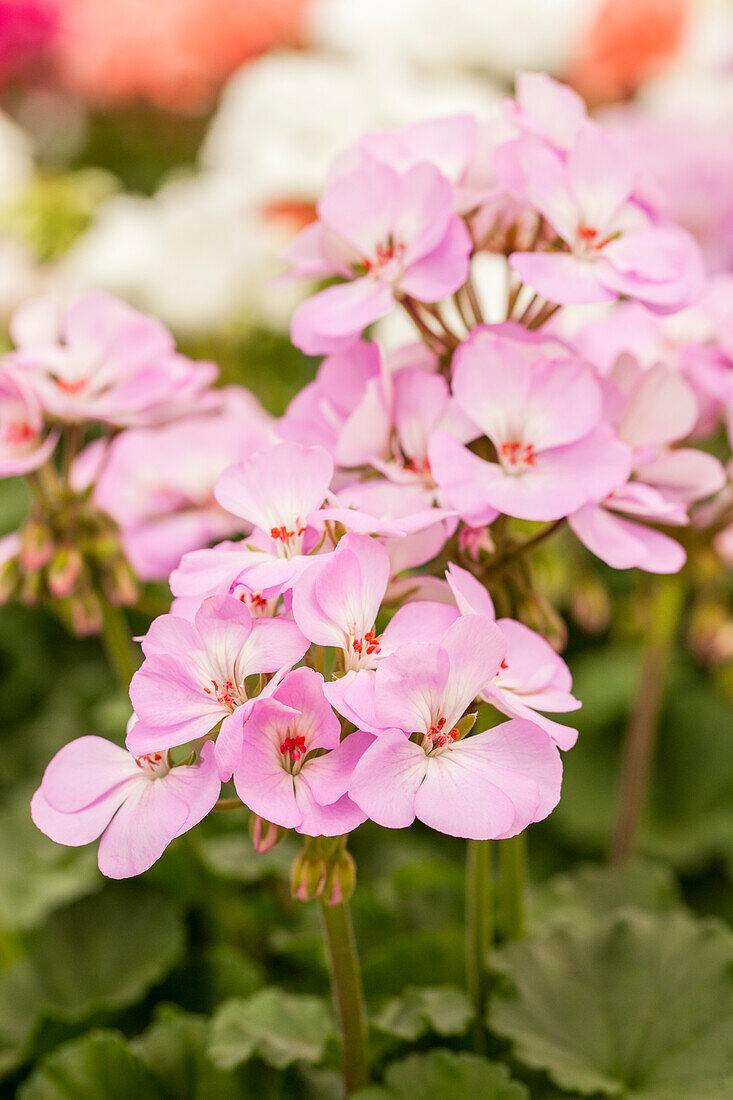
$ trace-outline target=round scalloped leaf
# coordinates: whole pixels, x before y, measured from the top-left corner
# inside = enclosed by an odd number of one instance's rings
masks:
[[[585,1094],[598,1094],[632,1100],[725,1100],[733,1097],[733,933],[716,921],[697,921],[682,910],[657,915],[623,910],[608,920],[553,925],[535,938],[508,946],[498,953],[498,969],[509,981],[495,992],[490,1007],[490,1025],[495,1032],[511,1040],[515,1057],[529,1067],[545,1071],[560,1087]]]
[[[407,987],[401,995],[389,1001],[373,1021],[375,1028],[407,1041],[415,1041],[423,1035],[431,1032],[441,1036],[451,1036],[464,1034],[472,1018],[472,1010],[466,994],[456,987],[449,986],[433,987]]]
[[[438,1049],[422,1054],[413,1054],[388,1066],[384,1085],[370,1086],[355,1093],[352,1100],[529,1100],[529,1092],[523,1084],[511,1080],[507,1067],[472,1054]]]
[[[188,1013],[169,1007],[161,1009],[155,1022],[138,1038],[131,1042],[130,1048],[147,1067],[166,1095],[181,1100],[210,1100],[213,1096],[219,1100],[241,1100],[240,1085],[235,1076],[216,1067],[210,1059],[206,1050],[209,1036],[209,1022],[206,1017]]]
[[[288,993],[278,988],[268,987],[246,999],[234,998],[224,1003],[215,1014],[213,1019],[209,1053],[213,1062],[222,1069],[231,1069],[257,1055],[264,1061],[278,1069],[283,1069],[297,1061],[317,1064],[323,1059],[327,1040],[335,1035],[335,1024],[331,1013],[324,1000],[318,997]]]
[[[621,866],[605,866],[594,864],[582,864],[569,873],[556,875],[536,892],[533,898],[536,912],[544,919],[561,920],[571,919],[584,920],[589,916],[603,917],[622,907],[632,907],[648,911],[667,911],[679,905],[680,893],[675,877],[670,868],[650,860],[637,858]]]
[[[64,1044],[42,1060],[36,1069],[18,1091],[18,1100],[110,1100],[167,1100],[166,1095],[157,1084],[144,1065],[131,1051],[120,1033],[99,1031],[90,1033],[77,1040]]]

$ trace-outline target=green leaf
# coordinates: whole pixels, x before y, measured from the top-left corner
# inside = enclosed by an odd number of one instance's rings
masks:
[[[252,884],[273,876],[288,876],[292,861],[297,851],[297,847],[284,841],[268,852],[260,854],[256,851],[247,832],[245,821],[243,830],[216,836],[206,836],[196,837],[194,841],[201,859],[208,870],[223,878],[232,879],[248,884]]]
[[[493,1030],[512,1041],[516,1058],[533,1069],[545,1070],[562,1089],[640,1100],[723,1100],[733,1096],[733,934],[717,921],[697,921],[683,911],[651,914],[628,910],[609,919],[577,924],[557,924],[533,939],[508,946],[498,953],[498,968],[511,982],[492,996],[489,1021]]]
[[[173,1100],[208,1100],[212,1097],[222,1100],[237,1100],[241,1095],[239,1084],[234,1076],[214,1066],[207,1053],[209,1022],[205,1017],[186,1013],[173,1008],[163,1008],[159,1013],[159,1018],[137,1039],[130,1044],[132,1050],[147,1067],[165,1095]]]
[[[399,996],[388,1003],[374,1020],[374,1024],[378,1029],[408,1041],[414,1041],[430,1031],[442,1036],[462,1035],[466,1030],[472,1017],[471,1006],[463,990],[450,986],[433,987],[409,987]]]
[[[230,1069],[257,1054],[264,1061],[278,1069],[283,1069],[298,1060],[316,1064],[322,1060],[327,1040],[335,1034],[334,1021],[328,1008],[322,998],[288,993],[273,986],[255,993],[250,999],[230,999],[218,1010],[213,1019],[210,1053],[215,1065],[225,1069]]]
[[[544,919],[583,920],[589,915],[601,917],[621,907],[631,907],[652,911],[665,911],[676,907],[680,901],[680,892],[675,878],[670,868],[650,860],[636,859],[621,866],[612,867],[589,864],[581,865],[568,874],[557,875],[537,891],[534,898],[535,908]]]
[[[29,929],[37,925],[53,910],[99,888],[101,882],[96,863],[96,852],[89,848],[69,848],[54,843],[38,830],[30,818],[29,797],[24,789],[0,812],[0,834],[4,840],[3,857],[0,863],[0,926],[9,929]]]
[[[529,1100],[529,1094],[524,1085],[512,1081],[505,1066],[468,1053],[456,1053],[445,1050],[433,1050],[426,1054],[414,1054],[389,1066],[385,1075],[385,1085],[367,1087],[354,1094],[353,1100]]]
[[[23,1062],[39,1021],[38,987],[35,976],[25,960],[20,960],[0,972],[0,1076],[4,1076]]]
[[[100,894],[82,900],[53,914],[38,937],[31,961],[47,1013],[53,1017],[70,1021],[80,1020],[97,1011],[123,1007],[134,1003],[151,987],[164,977],[183,953],[184,935],[180,912],[165,895],[139,884],[116,883],[106,887]]]
[[[438,929],[422,929],[407,933],[392,934],[386,942],[364,954],[362,960],[363,981],[367,997],[382,995],[399,995],[409,980],[422,980],[431,985],[450,984],[461,971],[464,963],[464,946],[463,929],[455,924]]]
[[[90,1033],[77,1040],[65,1044],[43,1059],[34,1072],[19,1090],[17,1100],[114,1100],[165,1100],[165,1096],[141,1061],[130,1051],[122,1036],[115,1032],[98,1031]]]

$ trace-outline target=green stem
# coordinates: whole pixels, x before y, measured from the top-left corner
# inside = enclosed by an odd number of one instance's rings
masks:
[[[368,1044],[367,1025],[360,970],[348,903],[343,902],[330,906],[321,898],[321,909],[326,943],[328,952],[333,994],[339,1020],[342,1040],[342,1055],[346,1097],[368,1082]]]
[[[102,639],[109,663],[121,686],[127,691],[132,677],[138,666],[125,613],[122,609],[110,603],[104,595],[100,595],[103,617]]]
[[[636,693],[630,716],[623,748],[617,817],[609,856],[611,863],[620,864],[629,859],[636,849],[652,767],[667,670],[684,604],[684,585],[678,575],[655,578],[648,605],[644,647]]]
[[[480,1054],[486,1052],[486,1034],[484,1024],[484,1013],[487,988],[487,970],[489,953],[493,945],[494,923],[492,869],[493,841],[469,840],[467,844],[465,933],[467,991],[474,1010],[473,1027],[474,1050]]]
[[[526,835],[522,833],[514,837],[498,842],[500,875],[499,882],[499,900],[501,915],[501,927],[506,939],[513,940],[522,938],[525,932],[525,906],[524,902],[526,871]]]

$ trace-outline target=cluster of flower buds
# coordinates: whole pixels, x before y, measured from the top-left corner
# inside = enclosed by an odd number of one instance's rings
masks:
[[[339,280],[306,300],[293,317],[292,338],[304,351],[327,356],[278,422],[249,405],[234,443],[243,448],[201,495],[155,517],[155,475],[151,473],[148,514],[120,504],[135,473],[137,444],[157,455],[161,415],[143,407],[142,391],[171,394],[156,372],[141,390],[136,368],[101,389],[106,410],[136,408],[134,427],[106,446],[107,468],[88,463],[92,496],[119,518],[124,543],[151,577],[168,563],[174,603],[142,639],[144,661],[132,679],[126,751],[92,736],[70,743],[51,762],[32,804],[36,825],[61,843],[80,844],[100,836],[99,867],[116,878],[139,873],[215,806],[225,782],[254,816],[255,843],[267,848],[287,829],[311,838],[292,872],[295,895],[338,901],[353,889],[353,868],[340,840],[368,818],[387,828],[405,828],[417,819],[441,833],[480,840],[510,838],[550,813],[560,798],[562,759],[578,732],[555,717],[579,708],[561,649],[564,628],[551,602],[536,588],[528,555],[561,528],[612,568],[674,574],[686,560],[679,537],[705,501],[719,535],[731,524],[724,466],[693,441],[733,423],[733,343],[693,239],[653,209],[625,149],[587,116],[582,100],[543,76],[526,75],[491,126],[463,116],[366,136],[337,161],[313,222],[300,233],[288,255],[296,275]],[[106,300],[90,309],[86,366],[63,345],[42,369],[36,354],[20,351],[43,408],[61,419],[85,390],[101,331],[109,348]],[[486,321],[476,265],[491,250],[507,274],[507,313]],[[412,327],[407,343],[388,349],[364,331],[396,309]],[[606,612],[593,587],[578,591],[578,613],[595,622]],[[140,318],[134,346],[143,362],[154,334]],[[188,364],[175,388],[179,409],[198,369]],[[181,446],[195,448],[201,420],[182,429]],[[579,303],[602,309],[578,322]],[[40,429],[29,447],[49,446]]]

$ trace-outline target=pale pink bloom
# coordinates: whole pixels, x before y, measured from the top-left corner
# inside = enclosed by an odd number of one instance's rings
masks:
[[[258,702],[245,729],[242,754],[234,773],[234,782],[239,797],[255,813],[268,821],[310,836],[332,836],[349,833],[367,818],[346,794],[357,762],[372,739],[367,733],[353,733],[340,743],[341,725],[324,696],[322,676],[308,668],[300,668],[288,674],[271,697]]]
[[[501,107],[504,120],[522,134],[541,139],[559,153],[566,153],[573,146],[579,131],[587,121],[587,109],[584,100],[573,89],[542,72],[523,72],[517,74],[515,82],[515,97],[502,100]]]
[[[697,421],[698,411],[695,396],[679,372],[660,363],[644,371],[630,355],[618,359],[606,388],[608,416],[616,424],[619,436],[631,449],[633,479],[615,489],[601,502],[584,506],[568,519],[571,528],[584,545],[613,568],[638,568],[657,573],[677,572],[685,562],[685,551],[679,543],[665,534],[634,521],[642,520],[670,525],[688,524],[687,505],[715,493],[725,482],[725,472],[716,458],[703,452],[688,448],[671,448],[671,444],[687,437]]]
[[[676,226],[657,225],[632,198],[637,184],[637,172],[628,150],[596,126],[588,122],[579,131],[565,161],[542,143],[524,137],[500,149],[501,171],[508,190],[531,203],[540,212],[567,247],[567,251],[514,252],[508,261],[524,282],[548,300],[564,304],[608,302],[623,296],[634,298],[661,312],[674,312],[698,299],[703,290],[704,275],[698,246],[687,232]]]
[[[68,422],[96,420],[119,426],[140,426],[161,423],[203,408],[216,399],[206,391],[219,372],[213,363],[195,362],[176,352],[173,337],[163,325],[110,295],[95,292],[78,295],[66,305],[51,296],[31,299],[16,310],[11,320],[11,334],[17,349],[6,356],[5,363],[23,372],[35,389],[43,409],[52,417]]]
[[[338,495],[339,504],[349,511],[338,515],[346,527],[353,530],[352,510],[357,514],[374,516],[377,520],[371,527],[385,532],[380,541],[390,559],[390,598],[397,598],[398,588],[422,585],[428,578],[421,576],[406,577],[399,581],[400,575],[423,565],[437,557],[457,525],[456,519],[444,510],[433,507],[433,493],[419,484],[399,483],[382,479],[370,479],[340,488]]]
[[[229,466],[271,445],[274,440],[271,420],[253,396],[238,386],[221,391],[222,408],[207,415],[187,417],[163,427],[127,430],[119,434],[110,445],[94,484],[93,503],[113,517],[120,528],[124,550],[137,575],[144,580],[165,580],[187,552],[242,531],[249,526],[225,511],[214,498],[214,487],[220,474]],[[86,459],[82,453],[78,467]]]
[[[128,733],[128,748],[136,753],[173,747],[206,737],[221,723],[216,742],[216,757],[222,779],[228,779],[241,751],[242,730],[266,676],[276,672],[281,675],[301,659],[309,645],[294,623],[280,618],[253,618],[245,604],[231,596],[213,596],[203,601],[192,622],[180,615],[163,615],[154,621],[142,642],[145,660],[132,679],[129,693],[139,722]],[[260,677],[253,688],[247,681],[249,677]],[[278,682],[270,681],[265,690],[270,692]]]
[[[435,168],[423,162],[403,173],[375,161],[366,160],[362,166],[331,181],[318,203],[318,220],[301,232],[286,256],[297,275],[313,279],[337,275],[349,281],[320,291],[297,308],[290,329],[294,344],[311,355],[339,351],[355,341],[366,327],[390,312],[399,293],[432,303],[456,291],[468,276],[471,239],[463,222],[452,213],[453,197],[450,184]]]
[[[568,666],[543,637],[520,622],[509,618],[496,620],[506,642],[506,653],[497,673],[482,693],[482,698],[510,717],[528,719],[543,728],[561,749],[567,750],[576,743],[578,730],[554,721],[537,712],[565,713],[579,709],[582,704],[572,695],[572,678]],[[495,619],[494,608],[489,593],[473,575],[455,564],[450,563],[446,576],[460,614],[481,614]]]
[[[537,358],[533,361],[514,342],[482,325],[455,352],[453,374],[453,396],[463,412],[473,420],[494,445],[498,461],[487,462],[462,447],[445,432],[434,434],[428,452],[432,473],[448,504],[471,526],[489,524],[499,512],[529,520],[557,520],[591,500],[601,500],[628,476],[629,458],[627,448],[616,441],[610,428],[601,422],[602,394],[592,370],[568,355],[560,359]]]
[[[484,128],[475,117],[463,114],[419,121],[398,130],[376,131],[364,134],[355,146],[338,158],[333,172],[338,175],[360,166],[369,159],[385,164],[403,174],[418,165],[427,163],[436,168],[450,183],[453,189],[455,213],[465,215],[493,196],[496,189],[496,181],[483,156]]]
[[[386,591],[390,575],[390,562],[388,554],[378,541],[365,535],[347,534],[339,542],[334,553],[311,565],[298,579],[293,588],[293,616],[297,625],[308,640],[316,645],[338,648],[343,653],[343,671],[375,667],[380,650],[380,641],[375,632],[375,621]]]
[[[483,839],[514,836],[532,822],[547,817],[559,800],[562,766],[556,746],[539,726],[517,719],[469,737],[458,726],[463,714],[499,668],[506,648],[499,628],[485,616],[467,615],[457,620],[444,634],[439,644],[423,643],[406,644],[382,663],[374,676],[372,709],[383,728],[356,766],[349,790],[350,796],[370,818],[388,828],[408,827],[416,817],[431,827],[449,835]]]
[[[23,377],[21,372],[0,369],[0,478],[22,475],[31,472],[44,464],[51,455],[58,440],[58,432],[46,432],[42,411],[33,389]]]
[[[333,461],[322,447],[306,448],[286,441],[258,453],[224,471],[215,485],[215,499],[227,511],[252,525],[256,529],[250,538],[239,543],[223,543],[215,548],[187,553],[171,577],[171,588],[176,596],[201,595],[217,591],[228,591],[235,582],[242,581],[250,589],[262,592],[291,586],[293,580],[310,562],[310,554],[321,538],[316,525],[323,526],[318,513],[328,493],[333,473]]]
[[[213,744],[205,744],[195,764],[172,767],[166,752],[157,750],[138,757],[98,736],[85,736],[71,742],[59,751],[47,767],[41,785],[31,801],[31,816],[39,829],[56,842],[72,846],[85,845],[101,836],[98,853],[99,869],[108,877],[119,879],[143,873],[158,860],[172,840],[194,827],[209,813],[219,797],[220,783],[214,758]]]

